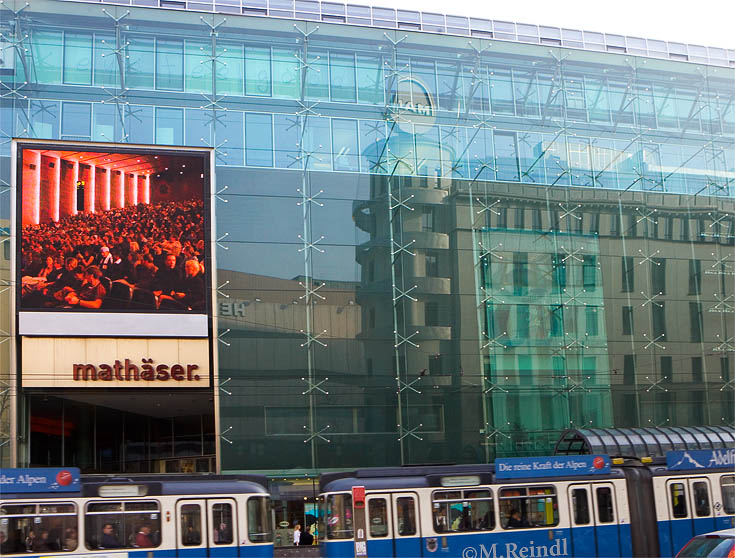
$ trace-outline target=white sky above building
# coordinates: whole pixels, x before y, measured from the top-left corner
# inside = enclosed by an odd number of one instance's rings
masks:
[[[731,0],[506,0],[502,2],[487,0],[366,0],[366,4],[377,6],[475,17],[610,33],[676,42],[735,49],[735,2]],[[349,0],[357,5],[364,2]]]

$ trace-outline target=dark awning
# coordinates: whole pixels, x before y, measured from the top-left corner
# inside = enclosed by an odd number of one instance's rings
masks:
[[[610,428],[570,429],[563,432],[555,447],[554,455],[605,454],[615,457],[650,457],[665,456],[667,451],[678,450],[716,449],[735,447],[735,427],[702,426],[700,427]]]

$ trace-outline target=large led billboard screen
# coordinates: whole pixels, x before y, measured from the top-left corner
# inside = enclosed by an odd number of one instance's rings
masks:
[[[16,147],[17,237],[17,262],[19,326],[21,335],[94,335],[101,333],[109,335],[165,335],[202,336],[207,334],[207,317],[210,305],[209,200],[211,161],[209,150],[174,149],[148,146],[132,147],[108,144],[87,144],[19,142]],[[142,314],[147,316],[145,325],[136,319]],[[114,327],[106,317],[115,314]]]

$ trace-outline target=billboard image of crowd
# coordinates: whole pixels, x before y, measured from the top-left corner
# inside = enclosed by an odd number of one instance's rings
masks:
[[[206,313],[208,309],[207,199],[209,175],[209,154],[160,149],[139,149],[106,146],[80,147],[50,144],[46,146],[25,144],[18,151],[17,191],[19,196],[17,218],[20,224],[18,269],[20,310],[159,313]]]

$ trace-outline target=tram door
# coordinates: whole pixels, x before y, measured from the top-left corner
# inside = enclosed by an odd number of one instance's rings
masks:
[[[238,554],[238,538],[235,500],[227,498],[220,499],[186,499],[178,501],[176,507],[177,535],[177,554],[179,558],[194,557],[205,557],[211,555],[226,558],[236,558]]]
[[[393,525],[396,556],[403,556],[422,557],[422,540],[420,530],[420,525],[418,511],[418,496],[414,493],[392,493],[393,509],[393,515],[394,521]]]
[[[695,535],[715,530],[716,526],[710,498],[711,488],[709,479],[705,477],[687,478],[667,480],[667,494],[670,536],[672,544],[671,554],[674,555]]]
[[[367,545],[368,557],[401,556],[422,557],[422,551],[418,517],[418,498],[416,493],[379,493],[369,494],[366,499],[367,514]]]
[[[205,515],[206,503],[204,499],[188,500],[179,500],[176,505],[176,533],[177,541],[176,545],[178,558],[184,558],[200,556],[206,557],[207,553],[206,528],[207,524]],[[201,536],[204,532],[205,536]]]
[[[707,477],[689,478],[688,481],[691,504],[693,527],[693,534],[696,535],[716,530],[716,523],[713,511],[710,497],[711,491],[710,481]]]
[[[573,556],[578,557],[596,554],[596,547],[594,523],[592,518],[590,488],[590,484],[575,484],[568,487],[568,500],[570,507],[571,537],[572,551]]]
[[[210,553],[216,554],[217,557],[228,558],[238,558],[239,543],[237,528],[238,524],[236,514],[236,507],[234,499],[228,498],[222,498],[220,499],[207,499],[207,503],[208,521],[209,525],[208,534]]]
[[[615,486],[611,483],[592,483],[593,505],[597,546],[597,558],[621,556],[620,532],[615,495]]]
[[[380,493],[378,494],[370,494],[366,497],[367,553],[368,557],[375,556],[395,556],[393,537],[391,506],[391,495],[386,493]]]
[[[591,484],[573,484],[568,487],[568,498],[570,505],[572,544],[572,549],[574,557],[584,557],[593,555],[599,558],[620,556],[620,536],[615,499],[614,486],[610,483],[595,483]]]

